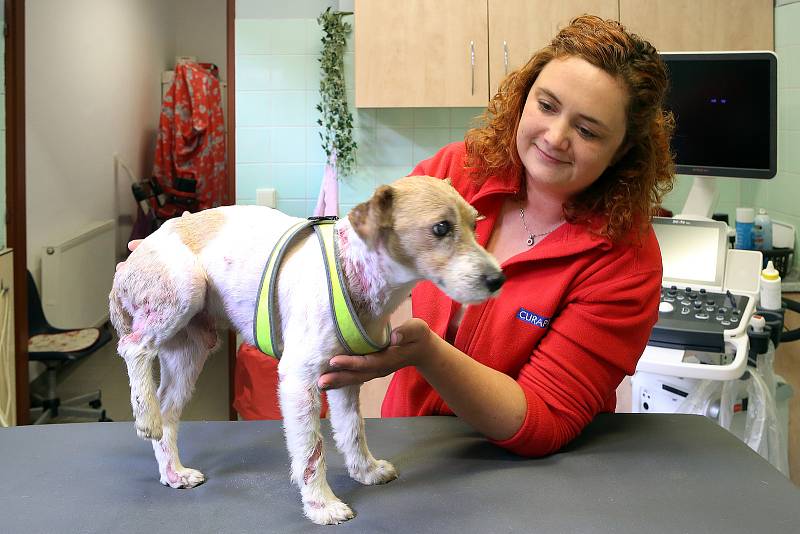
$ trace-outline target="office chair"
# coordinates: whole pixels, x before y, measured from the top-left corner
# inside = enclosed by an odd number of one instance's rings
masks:
[[[58,370],[68,364],[82,359],[92,354],[112,338],[108,327],[67,330],[53,327],[46,320],[37,288],[32,276],[28,270],[27,275],[28,299],[29,343],[29,361],[41,361],[46,367],[47,390],[44,396],[37,393],[31,394],[35,406],[30,409],[30,420],[35,424],[42,424],[59,415],[88,418],[100,421],[109,421],[101,403],[101,394],[99,390],[64,400],[59,399],[56,389]],[[86,403],[90,407],[81,407]]]

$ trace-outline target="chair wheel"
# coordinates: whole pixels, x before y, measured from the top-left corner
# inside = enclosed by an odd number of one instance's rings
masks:
[[[102,405],[101,400],[97,399],[90,402],[89,405],[92,408],[97,409],[101,407]]]

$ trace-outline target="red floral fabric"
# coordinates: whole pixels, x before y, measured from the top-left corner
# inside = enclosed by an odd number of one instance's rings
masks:
[[[228,204],[227,194],[225,156],[225,129],[221,103],[221,89],[219,80],[212,72],[195,63],[181,63],[176,66],[174,81],[164,98],[160,117],[153,174],[165,191],[173,188],[177,178],[196,180],[197,210]]]

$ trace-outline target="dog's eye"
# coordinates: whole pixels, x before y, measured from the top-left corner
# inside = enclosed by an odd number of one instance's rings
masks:
[[[438,237],[443,237],[449,234],[452,229],[452,224],[448,221],[442,221],[433,225],[432,230],[434,235]]]

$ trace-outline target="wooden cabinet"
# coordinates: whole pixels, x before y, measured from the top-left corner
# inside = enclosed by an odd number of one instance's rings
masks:
[[[552,38],[576,16],[588,13],[607,19],[618,19],[618,0],[564,0],[557,2],[549,0],[488,0],[489,54],[490,94],[494,96],[500,82],[508,73],[525,64],[534,52],[549,43]]]
[[[629,30],[646,38],[660,51],[774,50],[773,29],[774,9],[772,0],[619,0],[619,19]]]
[[[354,28],[355,36],[355,89],[356,107],[478,107],[486,105],[488,96],[488,78],[486,0],[356,0]]]
[[[569,0],[558,2],[546,0],[361,0],[356,0],[354,25],[355,41],[355,98],[357,107],[483,107],[506,73],[525,63],[533,52],[547,43],[555,33],[575,16],[589,12],[603,17],[616,19],[618,15],[618,0]]]
[[[607,19],[618,19],[631,31],[649,40],[661,51],[726,50],[773,50],[773,26],[774,10],[772,0],[562,0],[558,2],[548,0],[355,0],[355,107],[484,107],[506,74],[521,66],[575,16],[589,12]]]

